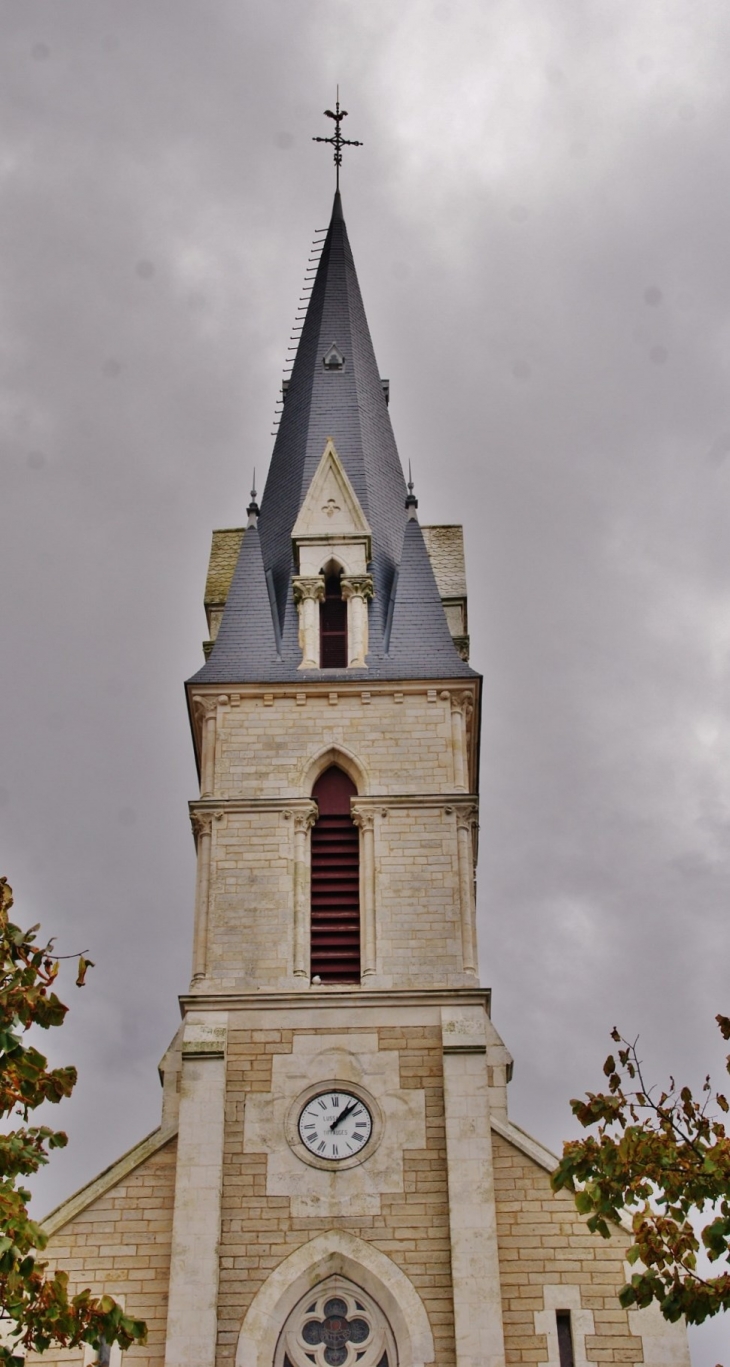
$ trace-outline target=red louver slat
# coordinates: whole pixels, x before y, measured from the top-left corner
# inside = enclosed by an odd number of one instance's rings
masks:
[[[349,798],[355,787],[341,770],[334,768],[323,774],[314,790],[320,809],[320,815],[312,830],[311,865],[311,975],[320,977],[323,982],[360,982],[359,838],[359,834],[349,814]]]

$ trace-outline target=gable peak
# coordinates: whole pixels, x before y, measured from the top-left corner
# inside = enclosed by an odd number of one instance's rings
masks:
[[[367,540],[369,557],[371,530],[359,500],[337,452],[332,438],[328,436],[321,459],[309,486],[292,531],[292,539],[298,543],[305,541]]]

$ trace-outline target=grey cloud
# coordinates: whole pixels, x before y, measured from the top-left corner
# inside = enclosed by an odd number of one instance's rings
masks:
[[[200,661],[201,601],[211,528],[240,523],[255,464],[261,488],[278,386],[314,230],[327,222],[333,184],[327,151],[309,142],[340,79],[356,148],[342,177],[348,226],[403,462],[412,458],[423,520],[465,521],[474,663],[485,672],[480,899],[482,965],[497,1023],[516,1057],[513,1117],[554,1147],[573,1129],[567,1099],[597,1082],[610,1026],[640,1033],[657,1078],[723,1068],[712,1016],[727,1007],[730,790],[728,683],[730,608],[728,345],[728,17],[688,1],[575,11],[559,3],[349,5],[125,0],[43,0],[6,10],[0,60],[0,174],[3,184],[2,621],[4,696],[1,724],[3,861],[27,923],[41,919],[66,951],[88,946],[96,967],[53,1048],[81,1068],[79,1091],[64,1119],[72,1141],[39,1182],[38,1207],[48,1207],[157,1123],[156,1064],[177,1024],[176,994],[188,985],[194,865],[185,805],[196,784],[180,683]],[[712,1367],[719,1351],[706,1334],[695,1361]]]

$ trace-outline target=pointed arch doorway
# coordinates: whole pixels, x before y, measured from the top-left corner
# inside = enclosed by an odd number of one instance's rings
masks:
[[[361,1288],[342,1275],[332,1275],[307,1292],[289,1315],[281,1333],[277,1346],[273,1367],[397,1367],[397,1358],[393,1333],[387,1318],[376,1301]]]

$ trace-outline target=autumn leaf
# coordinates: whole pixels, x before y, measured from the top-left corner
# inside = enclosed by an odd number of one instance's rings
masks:
[[[50,1152],[68,1144],[64,1131],[26,1124],[0,1133],[0,1310],[8,1332],[0,1348],[0,1365],[23,1367],[28,1352],[42,1352],[53,1345],[72,1350],[87,1342],[98,1349],[102,1339],[123,1349],[146,1342],[146,1325],[127,1316],[111,1296],[93,1297],[89,1289],[69,1298],[67,1273],[61,1269],[49,1276],[47,1264],[37,1258],[48,1238],[27,1212],[31,1194],[19,1181],[47,1163]],[[19,1114],[26,1123],[31,1112],[45,1102],[57,1103],[72,1093],[77,1077],[74,1067],[49,1068],[47,1059],[35,1046],[25,1043],[25,1032],[35,1025],[47,1030],[63,1025],[67,1009],[52,990],[60,966],[51,941],[41,946],[36,941],[37,925],[26,931],[9,921],[8,914],[13,904],[12,891],[5,878],[0,878],[0,1118]],[[91,961],[80,955],[77,982],[81,987]]]

